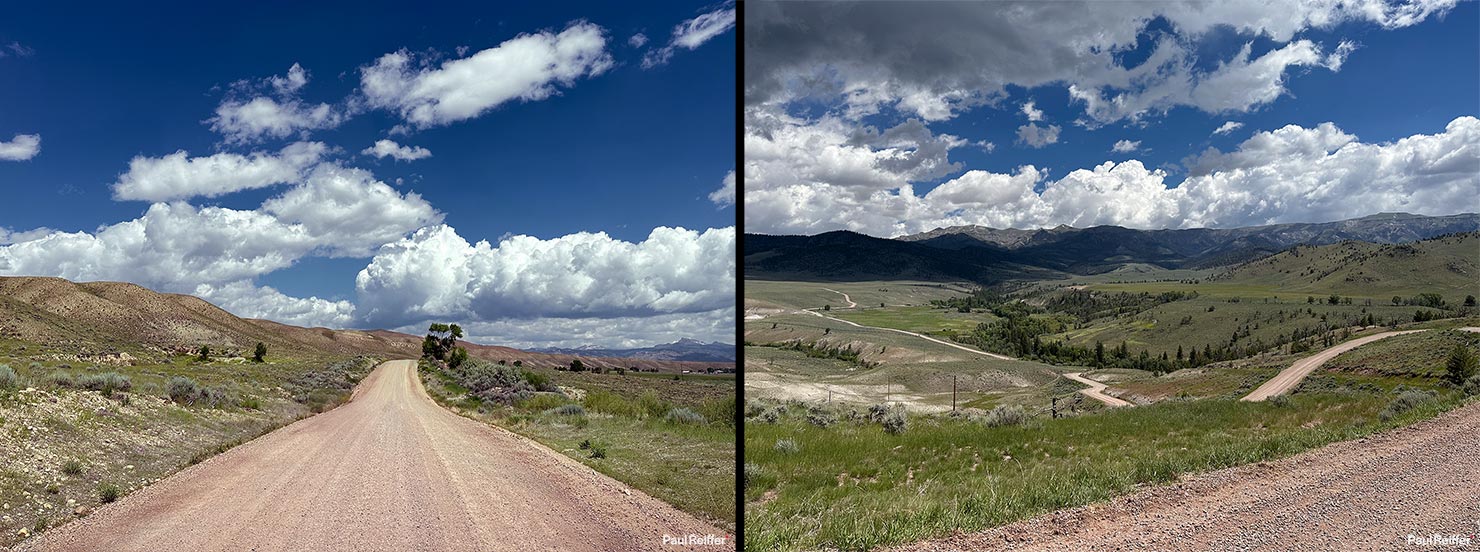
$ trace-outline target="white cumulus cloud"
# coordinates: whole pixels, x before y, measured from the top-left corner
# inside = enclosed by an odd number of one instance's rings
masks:
[[[1110,225],[1144,228],[1233,227],[1290,222],[1323,222],[1358,217],[1385,210],[1438,215],[1480,211],[1480,119],[1466,116],[1454,119],[1438,134],[1417,134],[1389,143],[1365,143],[1328,122],[1309,128],[1293,125],[1253,135],[1230,152],[1210,149],[1185,161],[1189,174],[1172,188],[1164,170],[1146,168],[1140,161],[1106,162],[1092,168],[1073,170],[1056,180],[1047,180],[1045,171],[1026,165],[1011,175],[973,169],[921,195],[906,178],[850,181],[849,187],[828,179],[797,179],[775,165],[752,171],[765,163],[746,155],[746,230],[761,233],[815,233],[843,228],[881,236],[894,236],[948,226],[973,224],[1003,228]]]
[[[581,21],[571,24],[559,33],[547,31],[521,35],[467,57],[448,61],[436,67],[405,50],[384,55],[372,64],[361,69],[361,89],[367,106],[393,111],[411,125],[422,129],[473,118],[510,100],[538,101],[559,93],[559,88],[573,86],[578,79],[600,75],[613,65],[612,57],[606,52],[606,32],[597,25]]]
[[[1118,141],[1113,145],[1112,150],[1115,152],[1130,152],[1135,151],[1140,148],[1141,141],[1123,140]]]
[[[162,157],[137,156],[130,161],[128,171],[121,175],[112,187],[114,198],[121,200],[166,201],[200,196],[214,197],[242,190],[260,188],[299,181],[305,169],[317,162],[327,152],[327,146],[318,142],[298,142],[284,148],[276,154],[257,152],[246,155],[231,153],[220,153],[204,157],[191,157],[184,149]]]
[[[1018,140],[1023,143],[1031,147],[1040,148],[1058,142],[1060,127],[1056,125],[1049,125],[1041,127],[1034,123],[1030,123],[1019,127],[1017,132]]]
[[[0,160],[13,161],[22,161],[34,158],[40,151],[41,136],[37,134],[17,134],[9,141],[0,141]]]
[[[1232,121],[1227,121],[1212,132],[1216,135],[1224,134],[1228,134],[1244,126],[1243,123]]]
[[[723,180],[722,187],[709,194],[709,199],[716,204],[722,206],[727,206],[735,204],[735,185],[736,179],[734,171],[729,171]]]
[[[1034,107],[1034,102],[1030,101],[1022,104],[1022,111],[1027,117],[1029,121],[1041,121],[1043,117],[1043,112]]]
[[[368,323],[393,325],[458,313],[482,321],[547,318],[610,318],[705,312],[734,306],[734,227],[701,231],[663,227],[655,228],[645,241],[635,243],[615,240],[603,233],[578,233],[547,240],[522,235],[505,238],[496,247],[484,240],[471,245],[447,225],[421,229],[408,238],[384,246],[356,279],[361,315]]]
[[[306,137],[310,131],[337,127],[349,118],[345,110],[325,103],[311,104],[298,99],[297,93],[308,83],[308,72],[296,62],[284,76],[273,76],[257,81],[240,81],[233,83],[232,91],[217,108],[213,117],[206,121],[212,130],[223,135],[229,144],[251,144],[269,138]],[[272,91],[275,96],[254,95],[250,92],[264,90]]]
[[[423,147],[405,146],[389,139],[382,139],[360,152],[365,155],[372,155],[378,158],[391,157],[397,160],[408,161],[423,159],[432,155],[431,151]]]

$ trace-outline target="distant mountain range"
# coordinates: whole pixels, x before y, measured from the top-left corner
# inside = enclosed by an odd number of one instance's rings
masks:
[[[1082,229],[1065,226],[1039,230],[998,229],[976,226],[957,226],[887,240],[844,231],[808,236],[744,235],[745,277],[763,279],[813,279],[850,281],[886,279],[961,280],[988,283],[1017,278],[1043,278],[1073,274],[1097,274],[1138,264],[1169,268],[1204,268],[1231,265],[1267,256],[1297,245],[1324,245],[1350,240],[1383,244],[1404,243],[1451,233],[1480,230],[1480,214],[1429,216],[1395,213],[1384,213],[1355,219],[1325,223],[1298,223],[1227,229],[1136,230],[1115,226],[1100,226]]]
[[[626,349],[610,349],[591,346],[575,348],[552,348],[532,349],[532,351],[546,353],[585,356],[645,359],[650,360],[700,362],[736,362],[736,345],[721,343],[708,343],[682,337],[679,341],[644,348]]]

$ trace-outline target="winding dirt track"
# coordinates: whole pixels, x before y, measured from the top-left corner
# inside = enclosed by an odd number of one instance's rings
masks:
[[[1105,403],[1113,407],[1124,406],[1133,406],[1133,404],[1122,399],[1108,395],[1103,392],[1106,388],[1105,384],[1083,377],[1080,372],[1064,374],[1067,378],[1090,386],[1090,388],[1080,390],[1080,393]]]
[[[19,550],[100,550],[157,552],[171,550],[481,550],[678,550],[686,547],[662,544],[662,536],[729,534],[516,434],[457,416],[430,401],[416,374],[415,361],[390,361],[373,370],[347,405],[293,424],[185,470],[82,518],[20,545]],[[734,550],[732,540],[722,546],[704,545],[693,549]]]
[[[1362,345],[1390,337],[1426,331],[1421,329],[1413,330],[1384,332],[1344,342],[1297,361],[1240,400],[1247,401],[1262,401],[1274,396],[1283,394],[1291,390],[1318,367],[1340,354]]]

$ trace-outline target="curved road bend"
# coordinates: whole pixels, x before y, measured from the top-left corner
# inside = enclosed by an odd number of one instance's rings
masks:
[[[431,401],[418,378],[414,361],[390,361],[379,366],[360,384],[351,403],[295,423],[184,470],[82,518],[21,543],[17,549],[50,551],[281,550],[481,550],[676,550],[684,547],[662,544],[662,535],[729,534],[514,433],[455,415]],[[695,546],[705,550],[734,550],[733,540],[722,546]]]
[[[1091,386],[1087,389],[1081,389],[1080,393],[1105,403],[1113,407],[1124,406],[1134,406],[1133,404],[1122,399],[1105,394],[1106,385],[1097,381],[1083,377],[1081,372],[1067,373],[1063,375],[1069,379]]]
[[[1347,341],[1295,362],[1287,368],[1240,400],[1247,401],[1261,401],[1293,390],[1300,382],[1321,365],[1342,353],[1368,343],[1394,336],[1422,332],[1428,330],[1406,330],[1385,332]]]

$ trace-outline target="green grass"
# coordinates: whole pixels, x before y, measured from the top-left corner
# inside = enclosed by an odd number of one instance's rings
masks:
[[[542,393],[512,405],[490,404],[471,396],[444,373],[424,368],[420,372],[429,394],[440,403],[465,416],[512,430],[691,514],[726,528],[734,529],[736,517],[734,498],[736,432],[733,426],[735,393],[734,378],[651,378],[628,375],[560,372],[549,371],[558,385],[585,392],[580,401],[555,393]],[[664,418],[674,409],[686,409],[704,418],[705,423],[671,423]]]
[[[1452,392],[1385,422],[1377,416],[1392,400],[1392,394],[1311,393],[1294,396],[1287,406],[1222,399],[1167,402],[1056,420],[1040,418],[1023,427],[988,427],[980,422],[937,416],[912,418],[907,432],[894,436],[870,422],[841,422],[825,429],[805,422],[804,407],[789,406],[778,424],[747,423],[746,434],[746,550],[868,549],[996,526],[1059,509],[1107,499],[1143,484],[1165,483],[1185,474],[1283,457],[1331,442],[1350,439],[1432,416],[1458,404],[1458,393]],[[776,442],[785,439],[795,443],[796,452],[777,451]]]
[[[928,305],[931,300],[961,295],[974,286],[964,283],[947,283],[908,281],[810,282],[747,280],[743,283],[746,300],[793,308],[821,308],[829,304],[835,309],[845,307],[847,303],[841,294],[846,293],[857,305],[877,307],[882,303],[893,306],[914,305]]]
[[[928,334],[938,334],[954,332],[970,332],[980,324],[995,321],[997,317],[987,312],[967,313],[960,313],[952,309],[933,308],[928,306],[894,307],[881,308],[875,305],[855,310],[840,310],[828,312],[830,316],[868,326],[892,328]]]

